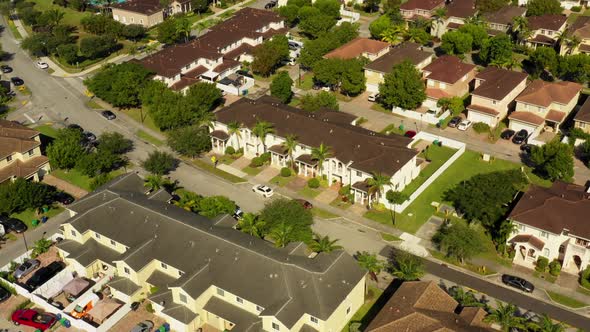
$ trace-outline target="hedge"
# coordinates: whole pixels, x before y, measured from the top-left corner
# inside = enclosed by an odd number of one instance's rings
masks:
[[[291,169],[287,168],[288,167],[283,167],[280,172],[280,175],[283,177],[287,177],[291,176]]]
[[[225,150],[225,154],[228,155],[233,155],[237,152],[235,150],[232,146],[228,146]]]
[[[320,184],[320,183],[319,179],[315,178],[310,178],[307,183],[308,187],[313,189],[318,188],[319,188]]]
[[[537,260],[535,269],[540,272],[544,272],[546,271],[549,264],[549,262],[548,258],[541,256],[539,256]]]
[[[549,273],[554,276],[559,276],[561,269],[561,264],[556,259],[549,264]]]
[[[490,126],[487,124],[482,122],[478,122],[474,124],[473,125],[473,129],[478,133],[485,133],[490,131]]]

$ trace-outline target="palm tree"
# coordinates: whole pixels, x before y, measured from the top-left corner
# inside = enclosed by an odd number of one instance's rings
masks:
[[[342,246],[335,244],[339,241],[338,239],[332,240],[327,236],[321,236],[317,234],[314,234],[313,242],[309,244],[309,248],[313,251],[318,253],[323,252],[329,253],[335,250],[342,249]]]
[[[237,142],[237,146],[238,150],[240,148],[240,144],[241,132],[242,124],[236,121],[232,121],[234,122],[230,122],[227,127],[228,133],[230,136],[235,135]]]
[[[399,43],[403,41],[406,31],[404,27],[403,26],[395,25],[397,26],[392,26],[383,31],[381,35],[381,40],[385,42],[387,42],[393,45],[399,44]]]
[[[58,25],[64,17],[65,13],[57,9],[52,9],[46,12],[46,13],[49,25],[52,27],[54,27]]]
[[[245,213],[242,218],[238,223],[238,229],[247,234],[258,237],[262,238],[264,235],[262,230],[265,224],[265,222],[260,219],[257,215],[250,213]]]
[[[375,254],[371,254],[368,252],[365,251],[357,253],[356,258],[359,265],[363,268],[368,271],[371,278],[372,279],[377,282],[377,275],[382,269],[384,265],[377,257]]]
[[[318,163],[319,173],[321,177],[323,174],[323,164],[326,159],[330,158],[331,154],[331,150],[330,147],[322,143],[316,148],[312,148],[311,155],[312,159],[317,160]]]
[[[284,147],[285,147],[289,156],[291,169],[294,170],[294,156],[293,154],[299,143],[296,136],[290,134],[286,136],[286,139],[284,143]]]
[[[581,40],[578,36],[574,35],[573,35],[567,39],[567,43],[568,49],[569,47],[568,54],[570,54],[571,55],[576,48],[580,45],[581,41]]]
[[[263,152],[266,152],[266,143],[265,145],[266,137],[267,135],[275,132],[275,131],[271,123],[264,121],[258,120],[252,129],[252,133],[258,138],[263,146]],[[257,146],[257,153],[258,151],[258,144]]]
[[[485,22],[483,17],[480,12],[477,12],[475,15],[470,17],[465,20],[465,24],[481,25],[485,25]]]
[[[388,176],[381,173],[373,173],[373,177],[366,180],[369,187],[368,192],[369,196],[375,195],[375,200],[378,200],[383,190],[384,186],[392,186],[391,177]]]
[[[210,130],[214,130],[214,125],[215,117],[212,112],[206,112],[202,114],[196,122],[196,125],[200,127],[205,127]]]
[[[187,191],[181,195],[179,200],[174,202],[174,206],[175,205],[184,209],[185,210],[193,212],[198,208],[199,201],[203,198],[199,195],[193,192]]]
[[[275,247],[279,248],[283,248],[289,243],[294,229],[293,226],[285,223],[281,223],[277,228],[272,229],[270,233],[270,237],[274,240]]]
[[[501,331],[505,332],[509,332],[513,328],[524,328],[525,323],[523,318],[515,315],[517,310],[516,306],[512,304],[507,304],[499,303],[498,308],[494,310],[489,314],[485,317],[484,321],[499,324],[501,327]]]
[[[561,323],[554,323],[553,321],[547,314],[543,313],[540,317],[540,321],[533,324],[531,324],[534,331],[543,332],[564,332],[565,330],[565,326]]]
[[[160,189],[164,187],[169,181],[161,176],[162,175],[150,174],[145,178],[144,183],[145,181],[144,186],[148,188],[150,192],[152,192]]]
[[[477,300],[474,295],[473,292],[469,291],[466,292],[461,286],[456,286],[450,289],[450,295],[463,307],[481,307],[485,306],[485,304]]]
[[[513,19],[511,30],[512,28],[512,32],[521,31],[519,30],[527,29],[527,31],[529,26],[527,18],[522,16],[518,16]]]
[[[425,271],[424,266],[420,258],[405,252],[401,252],[395,257],[395,261],[392,266],[392,275],[396,277],[405,281],[412,281],[420,279],[424,275]]]
[[[446,7],[438,7],[440,8],[435,9],[434,14],[433,12],[434,23],[436,27],[436,31],[435,35],[438,36],[438,31],[441,26],[443,23],[447,13],[447,11]]]
[[[186,43],[190,34],[192,25],[190,21],[188,19],[184,18],[183,19],[179,19],[176,23],[176,31],[179,35],[184,36],[184,37]]]

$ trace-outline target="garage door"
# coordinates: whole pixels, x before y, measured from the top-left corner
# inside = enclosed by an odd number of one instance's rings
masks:
[[[515,131],[518,131],[522,129],[526,130],[529,134],[530,134],[534,132],[536,128],[536,126],[526,123],[514,120],[510,120],[509,123],[509,128]]]
[[[475,123],[480,122],[486,123],[487,124],[491,127],[495,126],[495,117],[471,111],[468,111],[468,119]]]
[[[379,87],[378,84],[371,84],[367,83],[367,88],[366,90],[370,92],[377,92],[379,91]]]

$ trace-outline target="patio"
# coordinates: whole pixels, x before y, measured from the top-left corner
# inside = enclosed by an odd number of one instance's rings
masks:
[[[144,301],[136,311],[131,311],[128,313],[112,327],[112,331],[129,331],[140,322],[148,320],[154,323],[154,327],[157,328],[161,326],[165,322],[162,318],[150,313],[146,309],[146,304],[150,301]]]

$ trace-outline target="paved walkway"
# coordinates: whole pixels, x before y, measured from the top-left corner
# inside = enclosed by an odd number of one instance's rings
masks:
[[[72,184],[68,182],[58,178],[50,174],[44,175],[43,182],[53,186],[57,188],[70,194],[77,199],[78,199],[88,194],[87,191]]]

